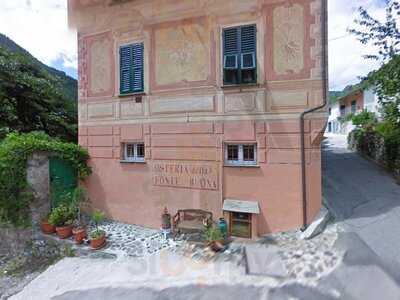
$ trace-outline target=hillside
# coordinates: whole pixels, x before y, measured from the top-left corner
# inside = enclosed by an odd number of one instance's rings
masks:
[[[25,133],[35,131],[42,131],[53,137],[59,138],[65,141],[77,141],[77,81],[64,73],[53,68],[47,66],[36,59],[24,49],[5,36],[0,34],[0,142],[9,132],[16,132]]]
[[[59,87],[65,97],[74,101],[77,101],[77,80],[65,74],[65,72],[55,69],[44,64],[34,57],[26,50],[17,44],[6,36],[0,33],[0,47],[3,47],[9,51],[13,53],[19,53],[28,58],[35,64],[36,64],[42,69],[46,71],[53,76],[57,77],[60,83]]]

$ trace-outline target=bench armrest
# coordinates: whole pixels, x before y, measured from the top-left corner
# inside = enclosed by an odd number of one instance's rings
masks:
[[[176,227],[180,221],[180,212],[178,211],[174,216],[172,219],[174,229],[175,227],[176,229]]]

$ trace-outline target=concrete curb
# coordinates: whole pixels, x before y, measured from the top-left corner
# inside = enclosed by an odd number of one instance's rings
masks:
[[[310,239],[318,235],[324,231],[326,227],[332,216],[329,210],[323,205],[320,211],[312,223],[308,226],[306,230],[300,234],[300,238],[305,240]]]

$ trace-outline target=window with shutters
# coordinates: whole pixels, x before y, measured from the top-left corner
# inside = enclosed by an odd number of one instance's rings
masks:
[[[134,43],[136,44],[125,45],[120,47],[120,94],[127,94],[143,92],[144,90],[144,48],[143,43]]]
[[[257,33],[256,25],[247,25],[243,26],[226,28],[223,31],[223,79],[224,85],[247,84],[256,83],[257,68],[256,45],[256,31]]]

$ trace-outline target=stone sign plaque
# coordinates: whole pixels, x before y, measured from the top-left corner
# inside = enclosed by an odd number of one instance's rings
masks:
[[[192,189],[213,190],[219,190],[218,177],[218,165],[214,163],[202,162],[178,161],[154,161],[152,164],[152,178],[154,186],[163,186]]]

